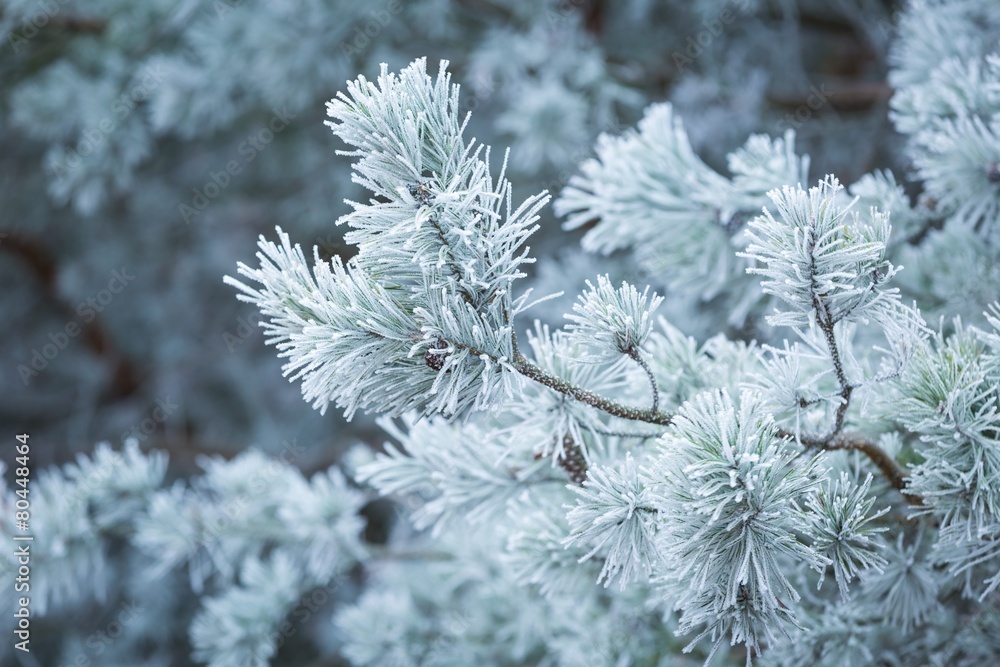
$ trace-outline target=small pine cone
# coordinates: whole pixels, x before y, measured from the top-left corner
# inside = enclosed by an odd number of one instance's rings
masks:
[[[410,193],[417,201],[420,205],[425,206],[430,205],[433,196],[426,182],[422,181],[414,184],[410,184],[408,188]]]
[[[445,365],[448,355],[449,345],[444,341],[440,339],[435,339],[434,345],[425,350],[424,357],[425,364],[430,368],[436,371],[441,371]]]
[[[988,181],[993,184],[1000,184],[1000,163],[993,161],[988,163],[985,170]]]
[[[436,352],[429,349],[424,353],[424,360],[427,366],[436,371],[441,371],[445,363],[446,354],[442,352]]]
[[[575,441],[571,435],[567,434],[563,438],[563,455],[558,461],[561,467],[568,473],[571,480],[577,484],[582,484],[586,478],[588,467],[581,448]]]

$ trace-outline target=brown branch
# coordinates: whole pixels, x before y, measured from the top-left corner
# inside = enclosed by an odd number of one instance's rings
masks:
[[[816,112],[826,106],[837,111],[849,111],[866,110],[886,102],[893,95],[893,89],[883,82],[870,83],[840,84],[828,87],[824,82],[820,88],[826,92],[824,101],[818,100],[813,91],[799,92],[774,92],[767,94],[768,101],[777,108],[795,110],[804,106]]]
[[[549,374],[520,355],[516,356],[513,368],[523,375],[553,390],[571,397],[606,413],[620,418],[635,421],[640,421],[665,426],[672,424],[673,415],[657,410],[635,408],[618,403],[585,389],[576,386],[556,376]]]
[[[862,452],[876,465],[893,487],[897,489],[910,504],[916,506],[923,505],[923,500],[918,496],[906,492],[908,477],[900,465],[883,450],[874,443],[857,437],[840,437],[825,446],[827,450],[853,450]]]
[[[640,351],[634,345],[625,353],[639,365],[646,374],[651,387],[652,399],[651,412],[658,412],[659,406],[659,390],[655,376],[650,367],[642,357]]]
[[[817,324],[823,333],[840,390],[838,395],[841,399],[836,411],[834,424],[830,433],[824,437],[815,439],[818,442],[829,443],[841,433],[854,388],[847,380],[836,340],[834,328],[836,321],[829,311],[828,307],[821,297],[826,295],[818,293],[818,287],[815,276],[816,272],[816,259],[814,253],[816,240],[814,227],[810,227],[808,231],[809,235],[808,249],[810,256],[809,276],[812,307],[816,314]]]
[[[829,441],[839,435],[843,428],[847,410],[849,406],[854,387],[847,381],[838,347],[836,342],[834,330],[834,322],[827,312],[825,307],[814,293],[813,300],[817,312],[819,325],[824,334],[825,340],[830,353],[835,375],[840,387],[839,396],[841,400],[837,408],[835,416],[835,422],[831,432],[825,439]]]
[[[104,19],[73,16],[52,16],[48,25],[53,29],[68,32],[91,34],[102,34],[108,25]]]
[[[908,493],[906,490],[909,477],[898,463],[876,444],[855,435],[850,436],[842,435],[830,439],[802,437],[791,431],[780,429],[776,432],[779,437],[793,440],[798,442],[807,448],[814,449],[859,451],[866,455],[877,467],[893,488],[897,489],[910,504],[916,506],[923,506],[923,500],[918,496]]]

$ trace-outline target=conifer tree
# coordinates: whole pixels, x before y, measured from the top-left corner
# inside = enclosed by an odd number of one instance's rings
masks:
[[[904,139],[913,182],[881,169],[845,187],[835,174],[812,177],[793,130],[753,135],[726,156],[724,174],[698,153],[675,105],[651,104],[636,128],[602,135],[551,206],[590,254],[627,256],[645,281],[596,270],[570,298],[560,325],[547,316],[562,295],[549,292],[530,246],[551,203],[542,186],[523,193],[511,174],[561,158],[557,140],[532,142],[549,115],[539,108],[568,84],[554,74],[497,122],[517,137],[502,157],[472,137],[473,118],[445,60],[429,69],[426,57],[353,80],[327,104],[328,125],[361,191],[341,218],[348,259],[301,247],[283,227],[260,237],[256,261],[240,262],[224,282],[258,311],[265,339],[313,409],[374,415],[388,442],[377,452],[358,444],[334,467],[306,475],[294,464],[251,448],[232,458],[201,457],[197,476],[168,482],[165,453],[142,451],[134,437],[43,473],[32,490],[35,613],[48,618],[76,605],[159,590],[154,608],[137,616],[138,637],[108,645],[113,665],[148,655],[167,665],[176,642],[209,667],[308,664],[292,647],[327,599],[337,603],[317,634],[337,658],[357,667],[748,665],[984,665],[1000,660],[1000,306],[996,274],[948,312],[962,274],[1000,258],[1000,9],[980,3],[930,0],[907,7],[891,52],[891,120]],[[159,96],[142,134],[164,129],[177,110],[210,125],[211,100],[183,98]],[[55,179],[56,194],[84,209],[97,205],[115,174],[102,174],[102,187]],[[0,479],[0,533],[12,538],[17,490]],[[304,103],[278,76],[250,91],[237,80],[217,96],[283,93]],[[371,538],[368,519],[389,500],[395,509],[384,544]],[[696,339],[680,313],[700,310],[717,331]],[[554,132],[586,136],[580,104]],[[0,559],[1,578],[12,579],[19,563],[9,554]],[[695,2],[698,15],[713,17],[727,3]],[[595,98],[629,97],[593,86]],[[60,659],[85,654],[68,641]],[[174,616],[181,635],[157,621]]]

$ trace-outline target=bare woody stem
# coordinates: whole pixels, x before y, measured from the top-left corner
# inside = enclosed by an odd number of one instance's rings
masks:
[[[922,505],[923,501],[920,497],[906,492],[908,477],[896,461],[877,445],[864,439],[857,438],[839,437],[825,447],[829,450],[854,450],[861,451],[876,465],[892,486],[898,490],[911,505]]]
[[[857,436],[849,436],[841,435],[831,439],[800,437],[795,433],[784,429],[778,429],[777,436],[797,441],[807,448],[822,449],[831,451],[838,450],[852,450],[859,451],[866,455],[895,489],[899,491],[911,505],[923,505],[923,500],[919,497],[906,492],[908,477],[902,467],[890,456],[876,444]]]
[[[652,396],[652,401],[651,412],[658,412],[659,404],[659,392],[657,382],[654,374],[649,366],[642,357],[638,348],[633,346],[625,353],[641,367],[648,377],[651,388]]]
[[[841,400],[836,410],[834,426],[825,440],[831,440],[839,435],[843,428],[847,410],[849,406],[854,387],[847,381],[838,347],[836,341],[834,330],[834,322],[817,296],[813,296],[814,307],[817,311],[819,328],[823,331],[826,343],[830,353],[835,375],[840,388],[839,396]]]
[[[824,294],[819,293],[819,287],[815,278],[816,270],[816,259],[813,253],[815,246],[815,231],[811,226],[808,230],[809,236],[809,243],[810,263],[809,270],[812,307],[816,314],[817,323],[824,335],[825,341],[830,354],[836,378],[840,389],[839,394],[841,401],[837,408],[835,416],[835,422],[830,433],[819,440],[829,441],[838,436],[842,429],[852,393],[854,388],[847,380],[836,340],[834,328],[836,320],[829,310],[823,299]]]
[[[514,362],[514,368],[521,374],[553,390],[571,397],[579,401],[613,416],[629,420],[638,421],[665,426],[672,424],[673,415],[654,409],[641,409],[621,404],[601,396],[588,390],[576,386],[556,376],[549,374],[518,353]]]
[[[639,421],[664,426],[671,425],[674,416],[658,410],[642,409],[618,403],[593,392],[579,387],[540,368],[517,351],[516,336],[512,336],[512,344],[514,351],[514,360],[512,366],[518,373],[551,389],[618,418],[634,421]],[[474,347],[452,342],[452,346],[469,350],[475,356],[487,356],[496,361],[500,360]]]
[[[922,505],[922,498],[906,492],[908,478],[904,471],[892,457],[874,443],[858,437],[846,437],[842,435],[845,418],[854,387],[847,381],[834,333],[834,323],[826,311],[818,297],[814,295],[814,304],[818,317],[818,323],[824,334],[840,389],[839,396],[841,400],[836,410],[835,422],[829,435],[818,437],[801,437],[785,431],[779,431],[780,435],[790,437],[797,440],[807,447],[831,450],[855,450],[864,453],[880,471],[893,487],[897,489],[911,505]]]
[[[515,335],[513,339],[515,354],[514,368],[523,375],[551,389],[619,418],[646,422],[665,426],[671,424],[672,416],[658,411],[659,395],[655,377],[649,367],[634,348],[627,354],[637,362],[646,372],[652,386],[653,400],[651,409],[644,410],[620,404],[547,373],[517,352]],[[567,433],[563,439],[563,447],[565,454],[559,461],[575,484],[583,484],[587,477],[588,466],[580,445]]]

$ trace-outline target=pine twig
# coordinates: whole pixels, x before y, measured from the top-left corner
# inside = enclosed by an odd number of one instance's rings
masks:
[[[658,412],[659,404],[659,392],[656,379],[650,367],[642,357],[640,351],[634,345],[628,349],[627,355],[632,359],[641,367],[648,377],[651,388],[652,396],[652,401],[651,412]]]
[[[908,477],[905,472],[899,464],[882,449],[874,443],[857,437],[838,437],[824,447],[829,450],[855,450],[864,453],[879,469],[893,487],[897,489],[910,504],[917,506],[923,505],[923,500],[918,496],[906,492]]]
[[[853,450],[862,452],[872,461],[891,485],[900,492],[911,505],[918,506],[923,505],[922,498],[906,492],[908,477],[902,467],[882,449],[876,444],[856,435],[849,436],[843,435],[827,439],[815,437],[800,437],[794,432],[783,429],[779,429],[777,433],[779,437],[793,440],[810,449],[822,449],[830,451],[841,450]]]
[[[673,415],[657,410],[641,409],[624,405],[608,399],[588,390],[576,386],[556,376],[549,374],[519,354],[515,360],[514,367],[519,373],[553,390],[571,397],[590,406],[614,416],[631,421],[640,421],[665,426],[671,425],[673,419]]]

